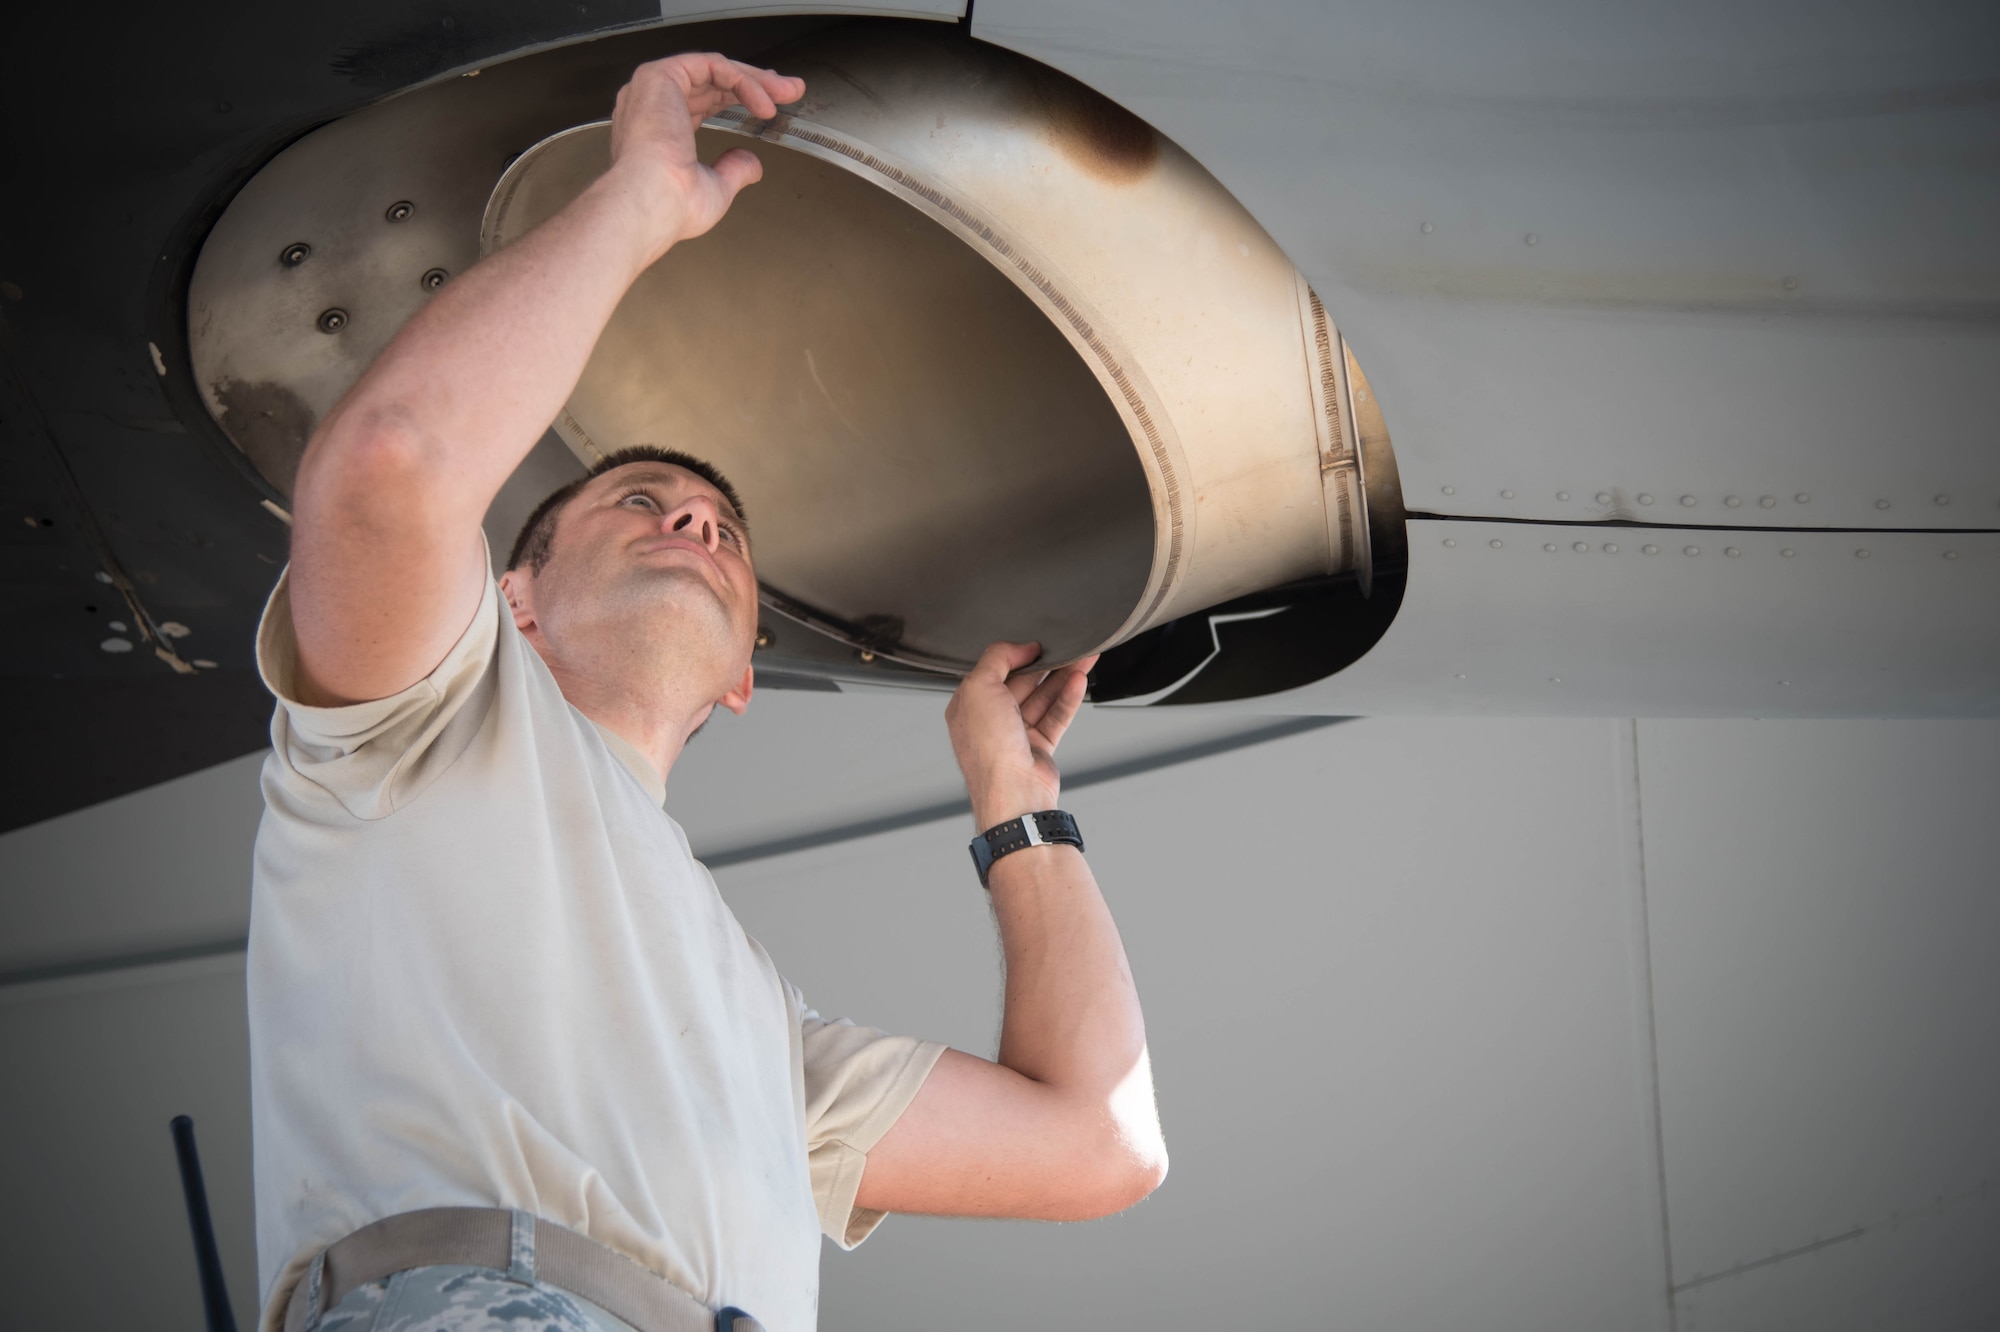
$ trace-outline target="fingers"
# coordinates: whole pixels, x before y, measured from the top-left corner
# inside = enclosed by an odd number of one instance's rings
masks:
[[[732,199],[737,192],[760,179],[762,174],[761,160],[752,152],[743,148],[732,148],[719,157],[711,168],[723,183]]]
[[[1093,656],[1081,660],[1062,670],[1052,673],[1020,706],[1025,727],[1042,732],[1051,750],[1079,710],[1088,686],[1088,674],[1098,658]]]
[[[1040,655],[1040,644],[999,641],[988,646],[968,673],[966,678],[988,681],[995,683],[1008,682],[1012,673],[1033,663]]]
[[[727,106],[740,104],[755,117],[763,119],[777,115],[778,103],[796,101],[804,95],[804,80],[731,60],[716,53],[685,53],[652,63],[680,87],[691,115],[697,121]]]

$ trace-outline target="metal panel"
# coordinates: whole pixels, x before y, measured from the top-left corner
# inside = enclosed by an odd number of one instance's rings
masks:
[[[1674,1274],[1686,1326],[1709,1332],[1779,1326],[1985,1328],[2000,1320],[2000,1064],[2000,991],[1992,982],[1993,942],[2000,934],[1994,867],[2000,863],[2000,723],[1779,722],[1760,725],[1652,721],[1641,726],[1641,786]]]
[[[1284,712],[1708,716],[1995,716],[2000,704],[2000,534],[1763,532],[1414,520],[1409,525],[1411,570],[1404,605],[1381,642],[1355,665],[1324,681],[1247,705]]]
[[[1779,521],[1792,526],[2000,527],[2000,451],[1992,447],[1988,391],[2000,348],[2000,273],[1990,261],[1990,237],[2000,232],[2000,102],[2000,10],[1939,0],[1902,7],[1889,24],[1873,6],[1794,0],[1632,6],[1273,0],[1241,6],[1108,0],[982,0],[974,33],[1053,64],[1119,101],[1186,147],[1244,202],[1314,282],[1365,365],[1389,416],[1412,509],[1569,520],[1653,512],[1692,497],[1703,522]]]

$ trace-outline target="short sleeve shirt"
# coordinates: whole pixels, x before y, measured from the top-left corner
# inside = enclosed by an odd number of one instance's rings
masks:
[[[944,1047],[817,1017],[738,923],[663,804],[663,782],[634,748],[572,707],[489,583],[467,631],[430,676],[389,698],[330,709],[298,702],[288,581],[281,577],[259,629],[259,668],[278,701],[262,783],[266,806],[256,845],[248,971],[257,1235],[266,1329],[276,1329],[292,1287],[317,1251],[385,1215],[434,1206],[519,1207],[586,1234],[666,1277],[712,1306],[741,1306],[778,1332],[815,1326],[820,1232],[851,1248],[882,1219],[853,1205],[866,1155],[913,1098]]]

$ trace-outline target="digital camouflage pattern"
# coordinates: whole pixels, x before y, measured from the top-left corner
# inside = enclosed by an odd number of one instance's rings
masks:
[[[635,1332],[631,1325],[588,1301],[546,1285],[521,1283],[491,1269],[450,1265],[415,1268],[356,1288],[319,1319],[318,1332]]]

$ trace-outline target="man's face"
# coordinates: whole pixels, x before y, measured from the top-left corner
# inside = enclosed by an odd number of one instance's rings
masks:
[[[681,667],[715,679],[718,697],[748,669],[757,623],[757,590],[747,527],[722,492],[690,471],[663,462],[633,463],[592,479],[560,512],[548,562],[531,580],[532,613],[543,641],[567,658],[586,645],[592,658],[603,660],[604,642],[583,643],[584,636],[609,635],[640,650],[654,651],[663,640]]]

